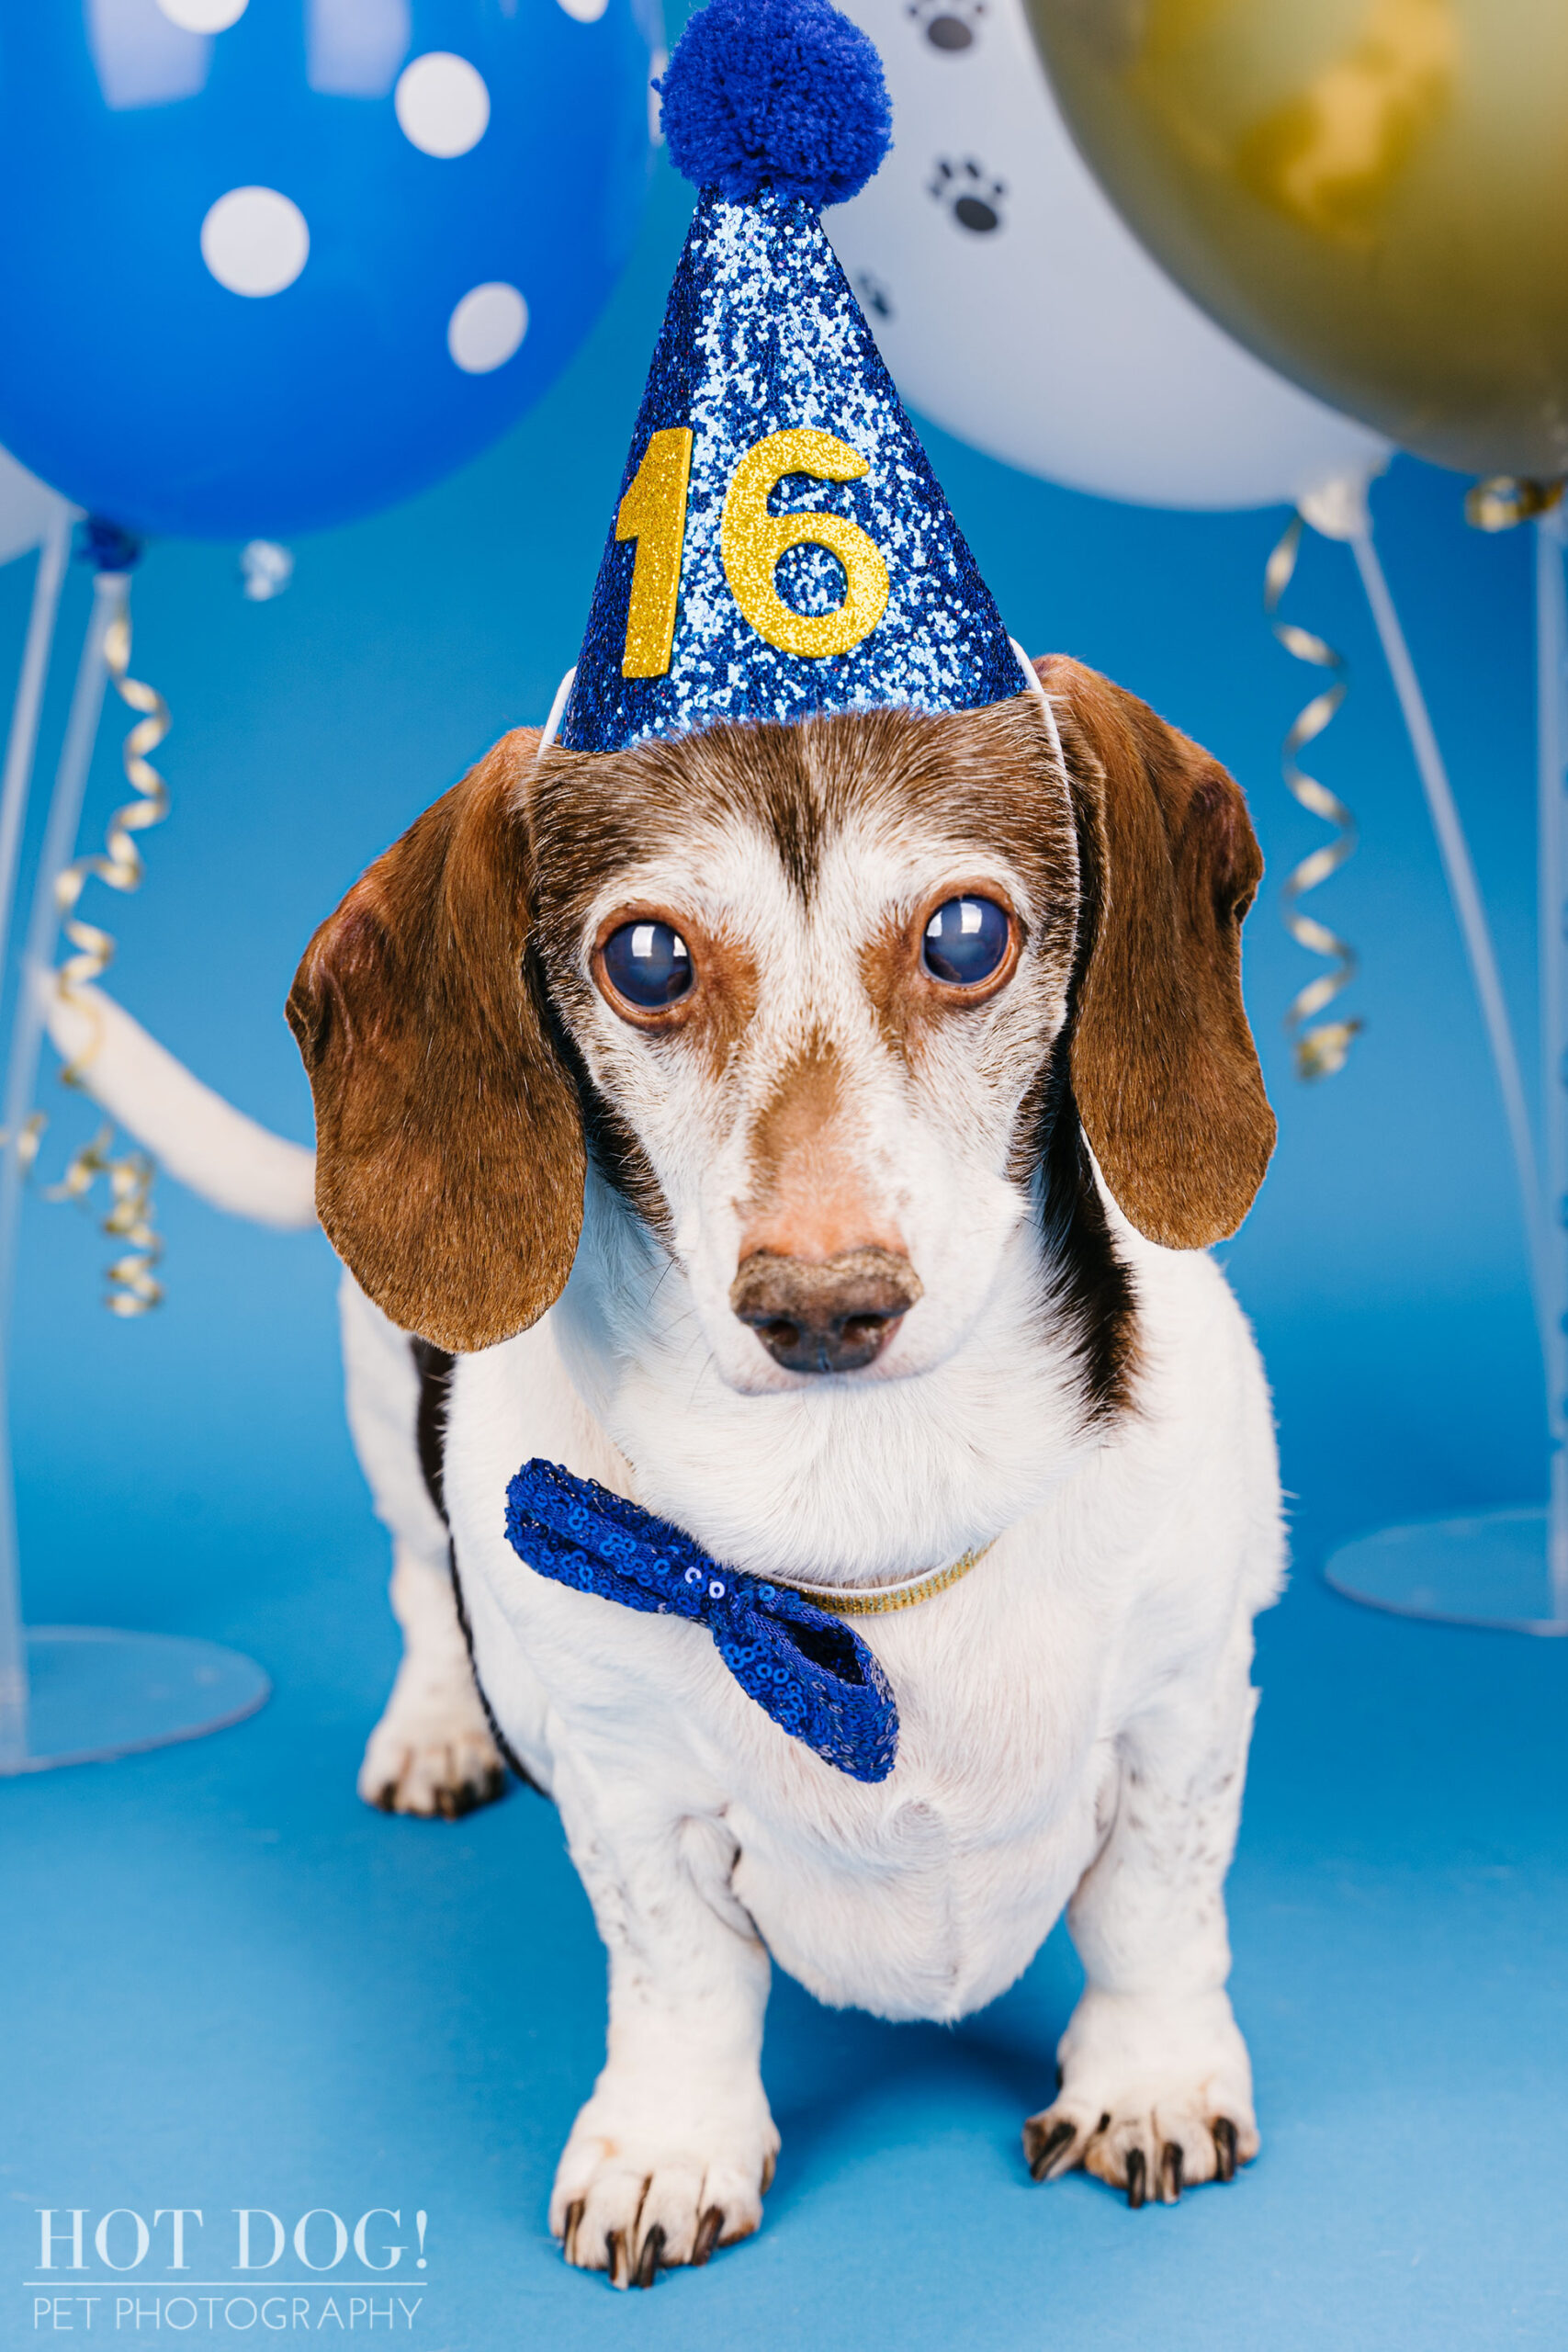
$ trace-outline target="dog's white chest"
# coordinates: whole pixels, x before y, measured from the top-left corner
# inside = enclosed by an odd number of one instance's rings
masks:
[[[1095,1625],[1070,1606],[1026,1605],[1033,1561],[1019,1539],[1011,1557],[985,1562],[969,1585],[896,1621],[873,1621],[873,1637],[891,1679],[900,1711],[899,1764],[882,1789],[833,1784],[809,1765],[789,1791],[745,1789],[726,1815],[739,1849],[732,1883],[777,1959],[821,1997],[896,2017],[955,2018],[996,1996],[1031,1960],[1093,1855],[1113,1796],[1112,1748],[1098,1737]]]
[[[728,1819],[739,1849],[731,1884],[777,1960],[819,1997],[835,2005],[852,2005],[895,2018],[951,2019],[967,2014],[1004,1990],[1038,1951],[1093,1854],[1100,1775],[1086,1770],[1078,1784],[1004,1837],[977,1835],[972,1808],[935,1792],[905,1798],[872,1838],[803,1838],[798,1820],[784,1822],[736,1805]]]

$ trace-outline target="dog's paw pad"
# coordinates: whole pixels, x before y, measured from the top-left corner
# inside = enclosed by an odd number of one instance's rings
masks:
[[[957,224],[973,234],[989,234],[1002,226],[1007,187],[972,156],[962,159],[938,158],[927,192],[948,210]]]
[[[918,24],[927,41],[941,52],[956,55],[971,48],[978,38],[981,20],[986,15],[985,0],[912,0],[905,13]]]

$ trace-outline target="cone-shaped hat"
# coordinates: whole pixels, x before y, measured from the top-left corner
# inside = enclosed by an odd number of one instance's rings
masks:
[[[888,146],[889,111],[879,60],[870,41],[824,0],[713,0],[688,24],[661,86],[671,157],[702,190],[667,307],[559,734],[564,747],[602,752],[723,720],[793,721],[807,715],[902,704],[932,713],[978,707],[1021,692],[1020,663],[817,217],[822,206],[854,195]]]

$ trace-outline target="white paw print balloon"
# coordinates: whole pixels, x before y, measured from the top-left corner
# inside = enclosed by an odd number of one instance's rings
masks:
[[[423,487],[491,443],[553,380],[590,330],[628,254],[646,193],[650,153],[649,82],[660,41],[656,0],[0,0],[0,442],[76,503],[125,527],[219,537],[289,536],[375,510]]]
[[[894,110],[894,150],[863,193],[824,219],[903,396],[942,427],[1020,468],[1095,493],[1154,504],[1220,508],[1293,501],[1348,474],[1363,478],[1385,460],[1389,445],[1289,385],[1214,326],[1148,258],[1100,191],[1065,128],[1015,0],[840,0],[882,51]]]

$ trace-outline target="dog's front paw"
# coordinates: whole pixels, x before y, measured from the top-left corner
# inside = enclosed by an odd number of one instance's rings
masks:
[[[442,1712],[400,1707],[395,1698],[369,1737],[357,1780],[358,1793],[368,1804],[389,1813],[457,1819],[499,1798],[505,1791],[506,1769],[486,1721],[474,1701]]]
[[[580,2114],[558,2166],[550,2206],[550,2225],[570,2264],[605,2273],[615,2288],[652,2286],[660,2267],[706,2264],[714,2249],[748,2236],[761,2225],[762,2198],[773,2178],[779,2139],[760,2088],[743,2106],[682,2113],[686,2102],[632,2086],[621,2090],[602,2085]]]
[[[1214,2179],[1227,2183],[1258,2151],[1247,2053],[1224,1992],[1187,2003],[1167,2003],[1090,1991],[1081,2000],[1059,2048],[1061,2087],[1055,2101],[1024,2125],[1024,2154],[1034,2179],[1049,2180],[1079,2167],[1124,2192],[1134,2209],[1152,2199],[1174,2204],[1184,2188]]]

